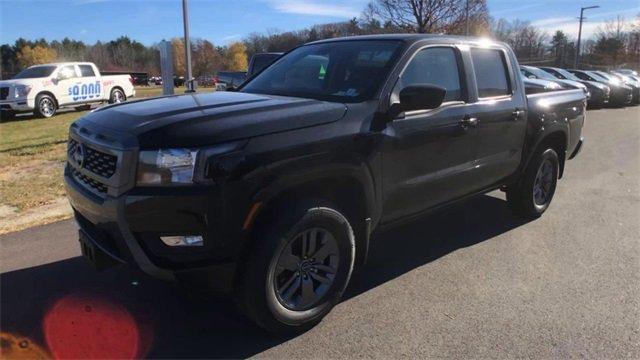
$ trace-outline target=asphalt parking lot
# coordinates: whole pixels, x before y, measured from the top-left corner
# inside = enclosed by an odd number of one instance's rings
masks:
[[[266,334],[236,313],[229,300],[188,293],[177,287],[133,274],[121,267],[98,273],[80,257],[74,222],[64,221],[0,237],[1,332],[26,339],[34,346],[41,345],[55,356],[63,343],[76,355],[107,351],[105,341],[118,329],[117,314],[125,314],[141,339],[135,342],[137,356],[183,358],[215,357],[326,358],[359,357],[372,358],[423,357],[464,358],[561,358],[572,357],[605,358],[640,358],[640,107],[589,111],[584,133],[586,144],[580,156],[568,162],[551,207],[541,219],[522,223],[508,212],[501,192],[478,197],[413,223],[378,235],[372,244],[370,264],[354,278],[342,303],[317,327],[299,336],[278,337]],[[67,310],[71,317],[106,310],[113,326],[82,334],[77,321],[68,332],[53,331],[52,321],[65,299],[76,299]]]

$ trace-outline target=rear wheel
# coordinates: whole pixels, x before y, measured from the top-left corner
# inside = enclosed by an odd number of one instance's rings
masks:
[[[347,219],[331,204],[307,203],[293,211],[278,211],[277,221],[265,221],[256,231],[256,244],[247,261],[239,294],[241,305],[249,317],[268,331],[277,332],[303,331],[318,323],[333,307],[340,299],[350,279],[354,264],[355,242],[352,228]]]
[[[55,115],[57,109],[57,105],[53,97],[49,95],[45,94],[39,94],[36,98],[35,102],[35,106],[34,113],[37,117],[44,118],[49,118]]]
[[[126,101],[126,97],[123,91],[117,88],[116,88],[111,91],[109,102],[110,103],[112,104],[116,103],[120,103]]]
[[[555,193],[559,170],[559,165],[558,156],[554,149],[550,148],[544,148],[532,160],[518,184],[507,190],[507,200],[510,207],[516,215],[526,218],[533,218],[541,216],[549,206]]]

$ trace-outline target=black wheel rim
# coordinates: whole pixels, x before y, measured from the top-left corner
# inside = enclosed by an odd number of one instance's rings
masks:
[[[337,241],[329,231],[321,228],[311,228],[300,232],[290,240],[279,255],[276,264],[274,276],[274,287],[278,301],[286,308],[296,311],[302,311],[312,308],[322,302],[333,286],[340,259]]]
[[[553,178],[554,174],[552,162],[548,159],[545,159],[540,165],[535,178],[533,189],[533,197],[534,203],[538,206],[544,206],[549,202],[554,179]]]

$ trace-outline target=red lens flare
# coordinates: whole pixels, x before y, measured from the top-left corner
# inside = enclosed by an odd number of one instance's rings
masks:
[[[70,295],[57,300],[45,316],[43,326],[46,343],[53,358],[66,359],[74,358],[93,359],[133,359],[145,356],[150,344],[150,337],[146,336],[134,318],[124,306],[104,298],[87,295]]]

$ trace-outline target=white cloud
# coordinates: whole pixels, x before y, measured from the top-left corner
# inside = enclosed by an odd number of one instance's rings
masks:
[[[268,2],[276,11],[284,13],[304,15],[327,16],[341,18],[349,18],[356,17],[361,13],[362,7],[360,3],[349,5],[343,5],[333,4],[326,2],[322,2],[310,0],[268,0]]]
[[[625,16],[624,21],[625,27],[630,25],[635,21],[635,16],[627,16],[633,14],[640,9],[640,7],[636,7],[619,11],[612,11],[594,14],[590,16],[586,12],[585,15],[586,20],[582,24],[582,39],[588,39],[593,37],[599,28],[603,28],[607,22],[617,15]],[[568,17],[556,17],[532,21],[530,24],[552,35],[556,30],[560,30],[564,32],[570,37],[577,38],[579,27],[579,22],[578,18]]]
[[[534,4],[526,4],[518,7],[514,7],[506,8],[494,11],[490,11],[490,15],[496,19],[499,15],[503,16],[502,15],[510,13],[518,13],[524,10],[542,6],[544,4],[538,3]]]
[[[557,30],[561,30],[570,37],[577,38],[579,27],[579,23],[578,19],[551,21],[552,19],[532,22],[532,25],[539,28],[540,30],[545,31],[551,35]],[[583,22],[582,29],[582,38],[587,39],[593,37],[598,30],[598,28],[603,28],[607,23],[606,19],[601,21]],[[625,23],[628,27],[633,21],[631,20],[625,20]]]
[[[220,41],[224,43],[230,42],[231,41],[236,40],[242,37],[242,35],[240,34],[234,34],[232,35],[226,36],[221,38]]]

